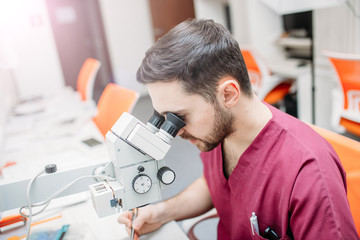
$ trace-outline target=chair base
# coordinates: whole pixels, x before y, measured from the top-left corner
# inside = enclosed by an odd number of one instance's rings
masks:
[[[278,85],[269,93],[267,95],[264,99],[264,101],[271,105],[276,103],[284,98],[289,92],[292,85],[292,83],[284,82]]]
[[[189,237],[189,240],[199,240],[195,232],[196,232],[195,228],[199,225],[202,224],[206,224],[209,219],[210,220],[214,219],[214,220],[219,218],[216,212],[215,214],[208,216],[198,221],[192,226],[188,232],[187,236]],[[219,221],[215,221],[215,222],[208,223],[207,225],[210,225],[211,227],[211,229],[216,229],[217,223]],[[208,228],[208,227],[209,226],[205,227]],[[215,224],[216,222],[216,226]]]
[[[355,122],[344,118],[341,118],[340,121],[340,125],[344,127],[347,131],[356,135],[360,137],[360,123]]]

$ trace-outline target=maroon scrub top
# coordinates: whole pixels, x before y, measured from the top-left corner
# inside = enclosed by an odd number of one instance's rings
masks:
[[[224,175],[223,168],[222,149],[221,144],[209,152],[200,153],[204,166],[204,175],[206,179],[214,206],[217,210],[220,220],[218,226],[218,239],[263,239],[265,228],[270,227],[283,239],[359,239],[350,210],[346,194],[346,177],[338,157],[331,145],[307,125],[299,120],[268,105],[273,115],[271,119],[242,155],[228,180]],[[251,212],[255,212],[258,221],[260,236],[252,233],[250,222]]]

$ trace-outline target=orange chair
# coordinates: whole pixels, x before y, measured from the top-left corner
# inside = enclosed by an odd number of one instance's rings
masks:
[[[351,211],[354,219],[356,228],[359,235],[360,235],[360,142],[351,139],[336,133],[324,129],[313,125],[310,126],[328,141],[333,147],[337,153],[346,172],[347,176],[347,195],[350,206]]]
[[[349,132],[360,136],[360,54],[347,54],[327,51],[323,51],[324,55],[328,57],[336,73],[340,87],[334,90],[332,94],[333,101],[331,125],[337,132],[342,133],[346,130]]]
[[[281,77],[276,75],[272,75],[265,63],[261,58],[254,50],[250,48],[246,49],[245,48],[241,50],[248,72],[251,83],[254,91],[258,96],[262,100],[270,104],[274,104],[278,102],[284,98],[290,91],[293,81],[293,79],[289,79]]]
[[[112,127],[123,112],[128,112],[130,113],[135,105],[139,98],[139,94],[135,91],[121,87],[121,86],[111,83],[106,86],[100,98],[97,107],[98,111],[96,116],[92,119],[104,137],[108,131]]]
[[[94,85],[97,73],[101,66],[101,62],[93,58],[87,58],[83,64],[80,70],[77,81],[77,90],[80,94],[82,100],[84,101],[88,100],[92,100],[93,96],[93,93]]]

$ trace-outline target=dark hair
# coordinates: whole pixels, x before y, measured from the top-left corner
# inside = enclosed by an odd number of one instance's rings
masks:
[[[160,81],[171,81],[178,80],[187,92],[201,95],[208,101],[214,103],[216,98],[216,89],[220,78],[227,76],[233,77],[239,82],[242,92],[251,97],[252,90],[246,67],[238,43],[233,38],[228,30],[221,25],[216,23],[212,20],[202,20],[190,19],[181,23],[176,26],[160,39],[147,51],[142,63],[137,72],[137,81],[145,84]]]

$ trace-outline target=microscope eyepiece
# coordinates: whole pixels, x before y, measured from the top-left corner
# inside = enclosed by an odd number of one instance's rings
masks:
[[[154,126],[155,126],[158,130],[161,126],[165,121],[165,117],[161,115],[156,111],[154,109],[154,112],[150,119],[148,120],[148,124],[149,123]]]
[[[166,116],[166,121],[162,124],[161,129],[169,134],[173,137],[175,137],[179,130],[185,126],[186,125],[183,120],[173,113],[167,113]]]

